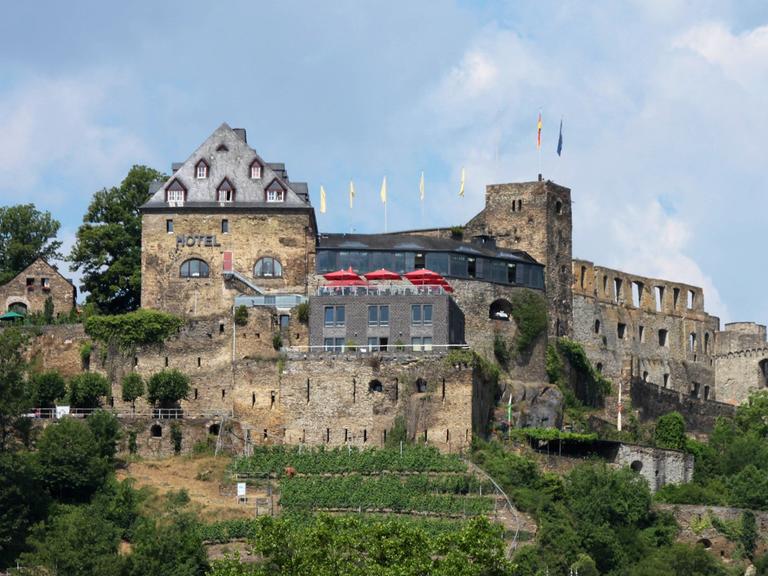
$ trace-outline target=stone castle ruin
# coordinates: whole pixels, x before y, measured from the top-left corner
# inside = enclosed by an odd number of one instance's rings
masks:
[[[593,366],[615,385],[605,405],[605,419],[615,418],[619,386],[628,405],[633,385],[665,391],[664,399],[702,406],[736,405],[768,383],[768,347],[765,327],[749,323],[728,324],[720,331],[719,319],[705,312],[703,289],[674,281],[641,277],[572,258],[571,190],[548,181],[488,185],[484,209],[462,227],[381,234],[330,234],[319,231],[306,184],[290,180],[285,164],[267,162],[248,145],[245,131],[222,124],[182,163],[174,164],[171,178],[154,186],[150,200],[142,207],[142,307],[177,313],[187,321],[184,330],[162,346],[94,361],[89,369],[107,372],[114,384],[115,409],[125,413],[133,409],[119,401],[119,381],[129,370],[148,376],[165,368],[179,368],[192,379],[192,394],[180,404],[186,418],[196,418],[206,426],[228,426],[239,440],[238,450],[262,443],[383,446],[399,418],[405,423],[408,437],[449,451],[466,448],[474,436],[484,436],[501,395],[523,401],[525,396],[553,399],[545,368],[546,344],[561,335],[580,342]],[[467,348],[492,361],[500,343],[511,346],[519,332],[515,306],[525,298],[538,299],[547,310],[547,325],[522,354],[516,355],[498,382],[485,366],[471,360]],[[87,338],[73,326],[68,334],[44,333],[50,344],[41,355],[42,364],[80,370],[77,348]],[[158,452],[169,427],[139,401],[136,410],[146,416],[140,436],[146,450]],[[333,285],[324,278],[328,273],[349,269],[358,276],[383,269],[395,275],[389,280]],[[401,278],[427,269],[438,274],[446,284],[412,283]],[[239,305],[248,308],[247,322],[236,325],[233,312]],[[529,425],[554,425],[556,416],[524,421]],[[654,394],[642,395],[645,408],[653,412]]]

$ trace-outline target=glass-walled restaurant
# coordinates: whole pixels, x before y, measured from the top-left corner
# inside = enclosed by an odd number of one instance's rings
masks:
[[[474,254],[461,253],[457,251],[434,251],[424,250],[416,251],[360,250],[325,248],[318,248],[316,259],[316,270],[318,274],[324,274],[342,269],[352,268],[356,273],[363,274],[383,268],[401,274],[425,268],[449,278],[473,279],[503,284],[524,286],[536,289],[544,289],[544,277],[542,265],[526,261],[522,258],[509,253],[508,258],[500,257],[496,258]]]

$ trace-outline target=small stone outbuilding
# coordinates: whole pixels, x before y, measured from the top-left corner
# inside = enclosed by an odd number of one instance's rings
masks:
[[[39,258],[11,280],[0,287],[0,303],[3,307],[3,312],[14,311],[25,315],[29,313],[43,313],[46,300],[51,297],[54,308],[54,316],[69,314],[76,304],[77,290],[72,281],[62,276],[58,270],[43,259]]]

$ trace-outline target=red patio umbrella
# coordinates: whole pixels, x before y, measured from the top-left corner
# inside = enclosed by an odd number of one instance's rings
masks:
[[[360,277],[356,279],[348,279],[336,280],[329,282],[326,286],[334,287],[351,286],[367,286],[368,282]]]
[[[382,269],[367,273],[364,275],[366,279],[371,280],[400,280],[401,276],[396,273],[382,268]]]
[[[341,270],[325,274],[323,276],[326,280],[331,281],[344,281],[361,280],[361,277],[356,273],[354,271],[351,266],[346,270]]]
[[[419,269],[407,273],[403,276],[413,284],[421,286],[426,285],[439,285],[445,282],[444,278],[438,273],[425,269]]]

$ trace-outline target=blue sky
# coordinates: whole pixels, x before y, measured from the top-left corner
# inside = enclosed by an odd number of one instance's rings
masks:
[[[672,0],[582,2],[402,1],[274,1],[268,2],[17,2],[6,5],[0,28],[0,192],[2,203],[34,202],[62,220],[62,237],[69,247],[93,191],[119,183],[132,164],[142,163],[168,171],[172,162],[182,160],[223,121],[247,129],[249,142],[267,161],[286,161],[292,180],[308,180],[316,207],[321,183],[329,193],[328,214],[318,215],[321,230],[373,232],[384,227],[377,189],[386,173],[390,194],[389,229],[461,224],[482,207],[485,184],[536,178],[535,119],[540,108],[544,118],[542,168],[545,176],[572,188],[574,201],[574,256],[633,272],[703,285],[707,308],[725,320],[768,321],[768,270],[763,255],[768,196],[765,186],[768,76],[768,3],[746,0],[717,2]],[[561,160],[554,154],[560,117],[564,118],[565,146]],[[347,209],[348,180],[354,179],[359,199],[354,213]],[[423,169],[427,181],[423,221],[418,200],[418,178]],[[461,167],[466,166],[467,194],[462,200],[457,196]]]

